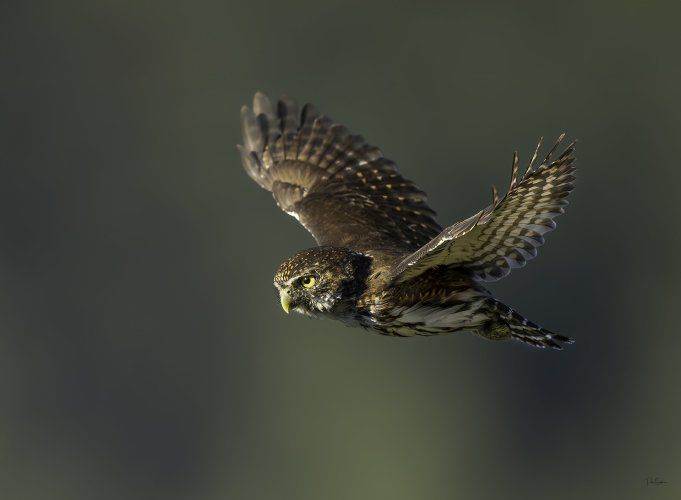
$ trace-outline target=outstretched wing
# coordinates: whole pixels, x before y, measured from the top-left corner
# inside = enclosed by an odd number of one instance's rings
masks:
[[[394,163],[384,157],[379,149],[366,143],[361,136],[350,134],[347,129],[317,111],[312,105],[305,105],[299,118],[295,101],[285,97],[279,100],[275,111],[267,96],[256,92],[252,110],[245,106],[241,110],[243,145],[238,146],[245,171],[262,187],[270,191],[280,208],[298,219],[314,237],[319,245],[345,246],[359,251],[382,248],[399,249],[407,253],[419,248],[439,233],[442,229],[434,219],[435,213],[426,203],[425,193],[399,174]]]
[[[567,197],[573,186],[575,168],[573,162],[574,141],[554,162],[550,159],[564,135],[564,133],[538,168],[533,169],[541,143],[537,147],[525,175],[518,176],[518,156],[514,154],[510,187],[506,195],[501,200],[493,189],[493,203],[473,216],[447,228],[431,241],[399,263],[392,271],[393,282],[401,282],[414,278],[433,266],[444,265],[459,268],[471,274],[476,280],[495,281],[507,275],[512,268],[521,267],[529,260],[536,256],[538,247],[544,243],[543,235],[556,227],[553,219],[564,212],[564,207],[568,204]]]

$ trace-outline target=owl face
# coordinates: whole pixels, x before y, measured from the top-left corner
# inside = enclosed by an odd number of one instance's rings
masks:
[[[282,307],[287,314],[291,310],[306,315],[316,317],[336,312],[356,299],[356,263],[357,257],[363,257],[346,249],[331,247],[319,247],[303,251],[284,262],[279,268],[274,278],[274,285],[278,290]]]

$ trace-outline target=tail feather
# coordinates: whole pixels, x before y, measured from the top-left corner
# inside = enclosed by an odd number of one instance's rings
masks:
[[[496,317],[496,321],[492,321],[485,330],[487,335],[483,331],[483,336],[496,339],[507,338],[513,338],[540,348],[551,347],[559,350],[563,349],[561,344],[571,344],[575,342],[572,338],[555,333],[544,328],[536,324],[519,314],[509,307],[502,303],[494,299],[489,299],[487,304],[492,310],[491,317]]]

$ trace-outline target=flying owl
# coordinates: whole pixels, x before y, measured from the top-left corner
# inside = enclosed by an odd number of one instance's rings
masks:
[[[245,105],[241,110],[243,145],[238,146],[244,168],[253,180],[272,194],[278,206],[299,221],[312,234],[319,246],[300,252],[282,263],[273,278],[284,312],[295,311],[312,317],[337,319],[350,326],[360,326],[390,336],[436,335],[467,330],[489,340],[519,340],[535,346],[561,349],[561,344],[574,342],[568,337],[555,334],[532,322],[494,298],[482,283],[501,279],[536,256],[538,247],[544,243],[544,234],[556,228],[554,218],[563,213],[575,178],[574,141],[556,159],[552,159],[564,133],[542,162],[537,162],[541,140],[524,174],[519,171],[518,154],[514,153],[509,191],[501,198],[493,187],[491,204],[472,216],[443,229],[435,220],[435,212],[427,205],[425,193],[399,173],[395,164],[380,151],[307,103],[299,114],[295,101],[284,96],[274,105],[263,93],[255,93],[252,110]]]

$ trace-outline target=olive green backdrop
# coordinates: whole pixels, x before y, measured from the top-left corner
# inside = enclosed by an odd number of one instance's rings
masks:
[[[680,180],[681,70],[678,2],[278,2],[3,2],[0,14],[0,493],[2,499],[374,499],[681,498],[681,416],[678,319],[681,242],[677,191]],[[535,262],[490,287],[502,300],[548,328],[578,339],[563,352],[546,352],[515,344],[493,344],[464,333],[437,338],[393,339],[281,312],[271,279],[280,261],[314,241],[244,174],[234,145],[240,141],[238,110],[257,90],[309,100],[377,145],[425,190],[443,225],[468,216],[489,202],[492,183],[505,188],[514,148],[526,162],[539,136],[578,138],[578,185],[569,208]],[[646,477],[668,482],[646,487]]]

